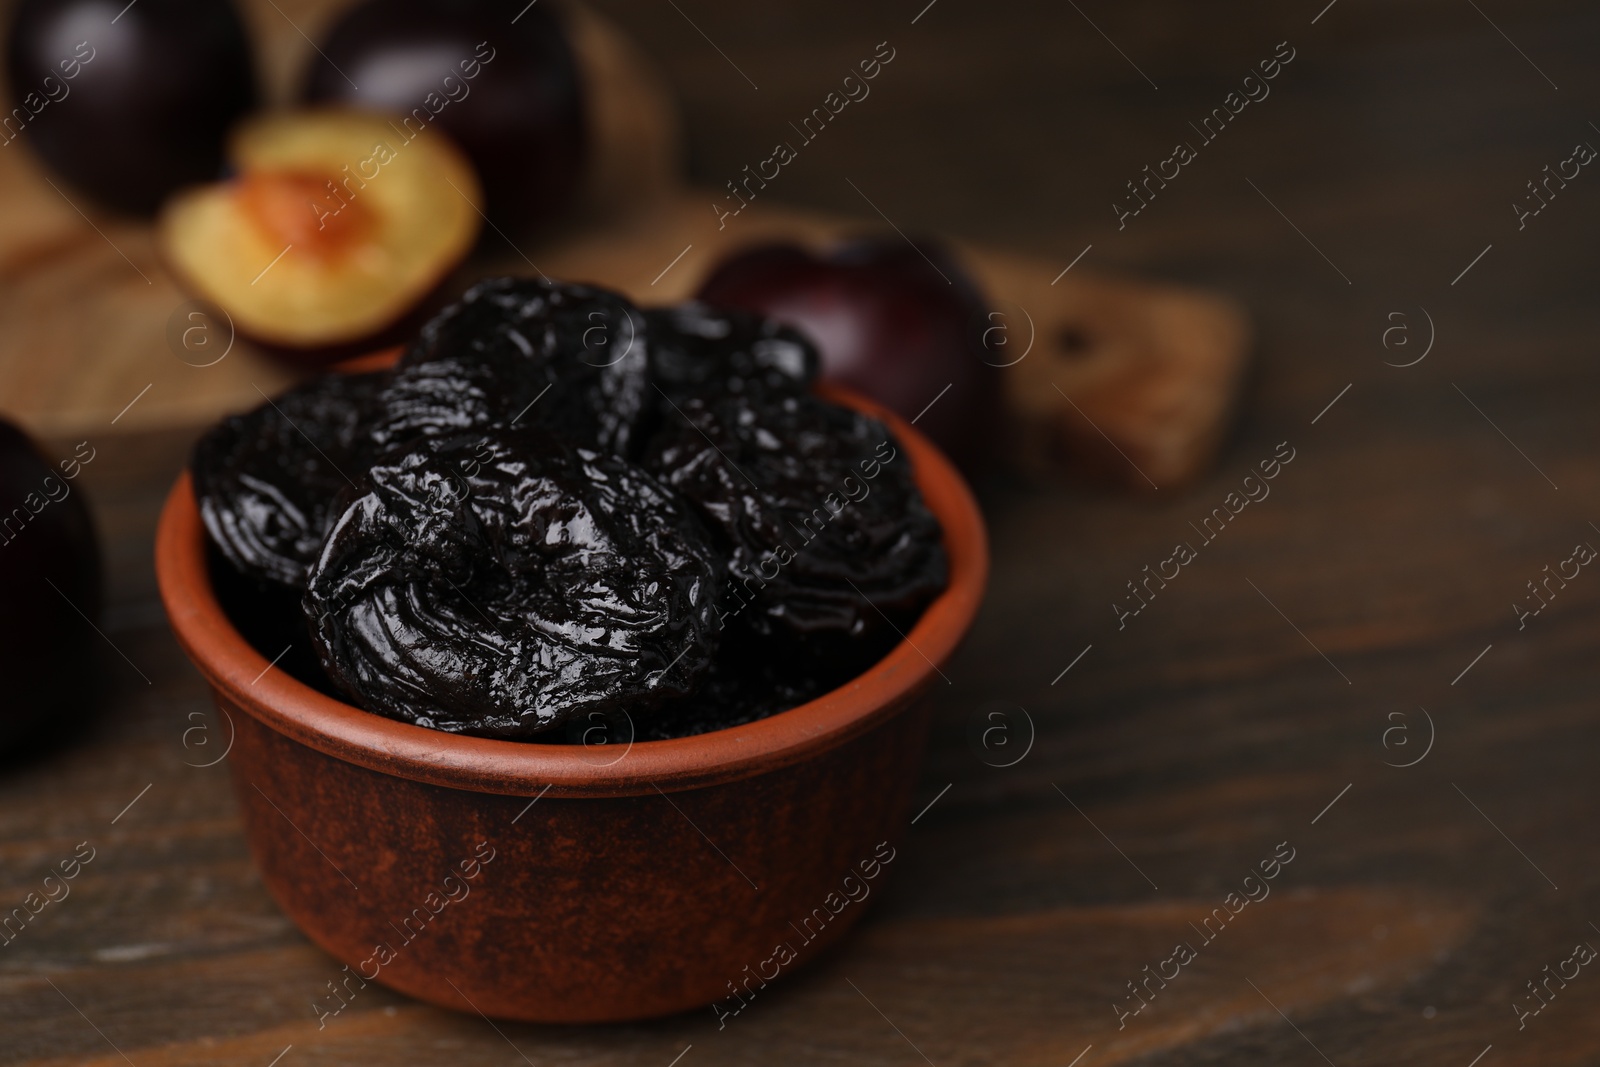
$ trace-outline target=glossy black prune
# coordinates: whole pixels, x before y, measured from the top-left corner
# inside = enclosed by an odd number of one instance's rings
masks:
[[[745,725],[798,706],[834,688],[818,684],[809,686],[760,674],[719,673],[720,661],[695,694],[672,702],[635,724],[635,741],[663,740],[692,736]]]
[[[814,661],[796,664],[770,644],[743,631],[725,632],[716,657],[699,687],[691,695],[668,702],[656,712],[641,717],[634,727],[635,741],[660,740],[695,735],[745,725],[804,704],[846,683],[860,668],[851,660]],[[877,659],[894,644],[892,639],[878,649]]]
[[[335,497],[355,480],[376,454],[366,430],[390,374],[378,372],[360,375],[331,374],[296,387],[246,413],[226,418],[197,442],[191,464],[195,494],[203,521],[213,543],[235,568],[258,581],[299,588],[333,520]]]
[[[432,437],[486,429],[496,424],[541,425],[573,445],[627,455],[637,450],[639,430],[653,410],[644,316],[624,297],[602,289],[517,278],[495,278],[480,283],[427,324],[403,356],[384,398],[385,414],[374,435],[384,445],[401,444],[417,436]]]
[[[694,503],[727,552],[728,580],[716,599],[725,624],[767,639],[783,639],[774,648],[861,667],[879,658],[898,630],[906,629],[945,585],[948,567],[937,523],[916,489],[909,463],[887,427],[875,419],[804,394],[763,403],[744,395],[692,396],[679,406],[679,419],[662,427],[645,454],[644,464]]]
[[[719,631],[711,597],[721,576],[707,533],[684,502],[641,469],[618,457],[573,447],[538,428],[495,428],[486,433],[421,440],[386,456],[360,477],[309,575],[304,605],[325,671],[367,710],[444,731],[501,737],[526,737],[595,712],[641,712],[692,691],[715,654]]]
[[[790,395],[808,390],[820,371],[820,357],[814,345],[800,333],[775,321],[748,312],[718,310],[697,302],[647,310],[650,367],[653,380],[671,402],[680,402],[689,395],[717,391],[775,396]]]
[[[207,545],[207,568],[216,600],[245,641],[278,671],[288,675],[335,699],[343,699],[342,694],[324,674],[311,640],[302,605],[303,588],[264,582],[243,575],[224,557],[213,542]]]

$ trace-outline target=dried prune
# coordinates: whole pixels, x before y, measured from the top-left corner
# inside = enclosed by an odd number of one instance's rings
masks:
[[[649,358],[653,381],[672,402],[679,402],[692,394],[721,391],[785,395],[806,391],[818,375],[821,360],[814,345],[795,330],[749,312],[717,310],[703,304],[689,303],[645,311],[649,332]]]
[[[200,515],[213,542],[232,566],[258,581],[299,588],[331,522],[335,498],[373,459],[374,447],[366,432],[378,396],[389,380],[387,371],[360,375],[329,375],[290,390],[246,413],[225,419],[197,442],[191,465]]]
[[[804,704],[844,684],[856,671],[853,663],[838,661],[811,664],[799,671],[743,633],[728,633],[706,676],[693,694],[672,701],[635,724],[635,740],[645,741],[684,737],[745,725]]]
[[[636,724],[634,739],[640,741],[662,740],[692,736],[745,725],[800,705],[828,690],[824,689],[812,693],[776,680],[748,679],[738,676],[724,677],[713,674],[694,695],[675,701]]]
[[[505,278],[483,282],[426,326],[392,373],[316,381],[216,428],[195,449],[194,484],[217,553],[216,586],[246,638],[283,668],[372,712],[442,731],[493,737],[590,742],[598,724],[622,723],[643,741],[734,727],[816,699],[882,657],[945,585],[947,565],[937,522],[922,501],[899,443],[883,423],[810,394],[820,360],[803,336],[755,316],[691,305],[642,313],[622,297],[596,288]]]
[[[594,712],[641,712],[692,691],[715,654],[719,629],[711,597],[721,575],[708,534],[682,499],[625,459],[572,446],[539,428],[495,428],[485,433],[420,440],[385,456],[359,479],[309,575],[305,608],[325,671],[368,710],[444,731],[523,738]]]
[[[650,384],[644,316],[626,298],[602,289],[530,279],[498,278],[481,282],[427,324],[403,356],[384,398],[385,414],[374,435],[384,445],[402,444],[417,436],[446,436],[468,430],[483,430],[498,423],[543,426],[570,443],[626,456],[637,450],[639,429],[651,412],[655,393]]]
[[[947,565],[937,522],[921,500],[907,460],[887,427],[877,420],[805,394],[765,403],[748,396],[726,394],[688,398],[679,406],[677,422],[667,424],[652,441],[642,462],[692,501],[716,533],[727,556],[728,584],[719,594],[719,614],[726,624],[762,637],[786,639],[779,647],[862,667],[880,657],[896,631],[906,628],[946,583]]]
[[[245,641],[277,670],[337,700],[343,697],[323,672],[310,636],[302,606],[303,591],[302,587],[262,582],[242,574],[222,556],[214,543],[207,550],[207,567],[216,600]]]

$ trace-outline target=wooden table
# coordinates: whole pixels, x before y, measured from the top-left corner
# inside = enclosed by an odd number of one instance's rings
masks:
[[[1243,298],[1258,319],[1258,370],[1238,429],[1214,474],[1191,488],[1128,499],[999,482],[983,488],[996,559],[989,604],[942,692],[921,814],[890,884],[855,937],[719,1031],[710,1012],[639,1026],[569,1029],[498,1025],[417,1005],[371,986],[323,1031],[308,1003],[335,967],[276,911],[250,865],[224,765],[204,768],[208,699],[165,629],[148,560],[156,509],[194,431],[105,433],[84,479],[101,521],[113,582],[103,638],[84,629],[112,687],[107,713],[68,748],[7,769],[0,781],[0,908],[16,906],[81,841],[96,851],[71,890],[0,951],[0,1064],[502,1064],[912,1063],[965,1064],[1587,1064],[1600,1059],[1600,976],[1569,962],[1578,943],[1600,944],[1595,631],[1600,624],[1600,577],[1581,571],[1520,629],[1513,607],[1582,540],[1600,545],[1593,410],[1600,395],[1593,288],[1600,177],[1581,172],[1519,231],[1511,204],[1579,141],[1592,142],[1600,11],[1578,4],[1257,5],[965,4],[903,5],[608,2],[599,5],[643,39],[685,98],[694,175],[713,186],[732,176],[886,38],[897,62],[783,178],[775,196],[859,213],[863,193],[904,231],[941,230],[1073,261],[1212,285]],[[1120,231],[1111,203],[1285,39],[1296,58]],[[1197,529],[1283,442],[1294,457],[1210,542]],[[1127,584],[1161,568],[1181,541],[1196,553],[1136,614]],[[974,745],[974,720],[1011,724],[1010,747]],[[1270,883],[1246,876],[1293,850]]]

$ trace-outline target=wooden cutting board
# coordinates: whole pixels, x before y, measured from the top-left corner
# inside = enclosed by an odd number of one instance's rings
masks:
[[[272,359],[223,325],[191,317],[187,296],[160,263],[149,224],[105,214],[51,178],[22,147],[0,152],[0,411],[42,435],[62,438],[206,423],[227,411],[248,408],[307,372]],[[982,288],[1004,333],[1010,411],[1006,449],[1022,467],[1044,474],[1062,472],[1140,491],[1177,485],[1204,469],[1225,429],[1244,366],[1249,334],[1242,313],[1225,299],[1172,286],[1102,277],[1079,266],[958,244],[957,256]],[[596,149],[585,198],[560,231],[533,245],[490,251],[462,268],[460,283],[491,273],[534,273],[613,286],[646,305],[689,298],[713,264],[744,244],[789,239],[820,247],[878,225],[759,201],[723,224],[713,208],[720,195],[682,184],[680,122],[668,91],[631,42],[594,12],[573,7],[572,32],[588,87]],[[284,19],[266,18],[257,5],[245,5],[263,45],[271,98],[284,99],[303,41]],[[287,12],[305,26],[323,6],[305,1]]]

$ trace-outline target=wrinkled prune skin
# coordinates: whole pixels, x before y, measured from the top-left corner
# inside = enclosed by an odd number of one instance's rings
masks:
[[[726,392],[775,397],[806,392],[818,376],[821,359],[814,345],[796,330],[749,312],[716,310],[704,304],[688,303],[645,311],[650,341],[648,349],[652,379],[665,397],[676,404],[694,394]]]
[[[357,483],[310,573],[304,605],[323,667],[338,685],[369,711],[443,731],[520,739],[597,712],[644,712],[693,690],[715,655],[719,633],[712,597],[721,575],[707,533],[686,504],[645,471],[618,457],[574,447],[537,428],[495,428],[486,433],[420,441],[383,457]]]
[[[802,705],[842,685],[890,651],[945,584],[947,565],[937,523],[917,492],[908,459],[884,424],[811,395],[819,356],[801,335],[754,316],[690,305],[644,313],[604,290],[515,279],[485,281],[429,324],[392,373],[322,379],[222,424],[196,446],[194,486],[216,551],[215,583],[241,633],[280,668],[377,714],[448,732],[548,742],[590,736],[589,724],[626,722],[640,740],[688,736],[737,726]]]
[[[834,688],[817,683],[810,685],[760,674],[722,673],[720,661],[694,695],[672,702],[636,723],[636,741],[663,740],[697,735],[742,726],[799,706]]]
[[[945,586],[948,569],[939,527],[914,484],[909,461],[886,426],[875,419],[804,394],[762,404],[753,397],[727,394],[687,398],[679,407],[679,419],[662,427],[645,453],[644,465],[693,502],[727,554],[728,582],[717,598],[724,625],[773,641],[777,656],[794,650],[801,665],[827,661],[857,669],[877,660]]]
[[[303,589],[274,583],[264,583],[242,574],[224,558],[214,543],[207,545],[206,562],[216,600],[245,641],[277,670],[331,697],[342,700],[342,694],[325,675],[311,640],[302,605]]]
[[[246,413],[226,418],[197,442],[190,465],[202,520],[214,544],[238,572],[262,583],[300,588],[332,522],[335,498],[369,465],[376,452],[367,432],[378,397],[390,380],[387,371],[358,375],[331,374],[296,387]]]
[[[804,704],[846,683],[857,671],[855,663],[838,660],[798,664],[746,632],[727,632],[707,675],[693,694],[672,701],[636,722],[635,739],[641,741],[686,737],[746,725]],[[893,644],[893,638],[877,650],[879,659]]]
[[[530,279],[499,278],[482,281],[428,323],[402,357],[383,400],[385,412],[373,436],[387,448],[415,439],[486,429],[496,424],[540,425],[574,445],[627,456],[637,453],[643,427],[653,412],[655,390],[651,388],[644,315],[622,296],[602,289]]]

